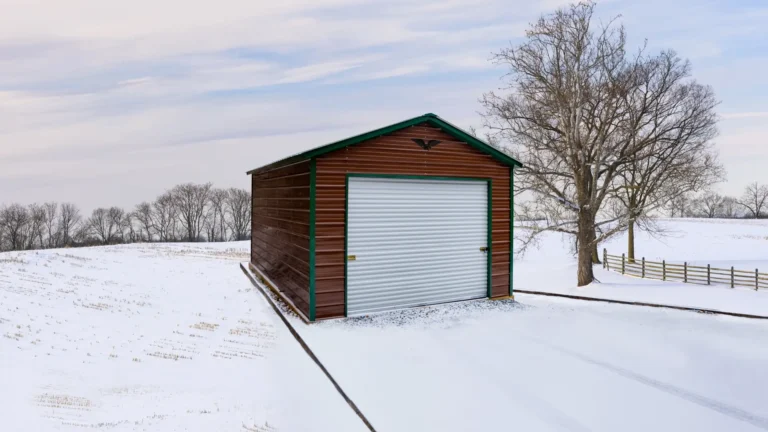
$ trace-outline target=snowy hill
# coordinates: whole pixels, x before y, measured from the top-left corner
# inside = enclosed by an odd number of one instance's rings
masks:
[[[62,430],[253,431],[302,430],[305,424],[322,425],[324,430],[359,430],[360,423],[316,367],[305,355],[237,266],[248,257],[247,242],[211,245],[174,244],[132,245],[0,254],[0,404],[3,408],[3,431]],[[283,407],[302,406],[303,416],[298,418]]]

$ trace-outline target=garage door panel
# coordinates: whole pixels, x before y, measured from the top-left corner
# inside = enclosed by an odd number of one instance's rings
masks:
[[[423,180],[350,177],[348,187],[348,208],[347,251],[356,259],[347,263],[347,314],[353,315],[414,306],[483,297],[487,296],[487,253],[480,250],[487,246],[488,220],[488,183],[484,181]]]
[[[392,251],[384,251],[374,248],[369,249],[361,248],[357,248],[356,253],[365,263],[359,262],[361,270],[364,266],[370,262],[376,262],[378,265],[406,263],[411,263],[415,260],[422,262],[424,255],[428,254],[432,262],[428,263],[429,268],[433,268],[437,265],[443,265],[448,264],[460,266],[466,260],[466,256],[458,255],[451,249],[433,249],[425,248],[422,250],[399,253]],[[408,266],[416,269],[423,268],[420,266]],[[428,266],[425,262],[424,266]],[[394,244],[391,246],[398,246]]]
[[[410,307],[425,304],[423,298],[428,295],[431,301],[427,304],[436,304],[451,301],[467,300],[466,293],[466,289],[462,284],[445,286],[438,294],[425,289],[408,291],[401,291],[394,294],[390,292],[378,294],[379,295],[371,294],[360,298],[348,305],[354,309],[360,306],[366,308],[366,312],[370,312],[371,309],[384,310],[392,310],[392,304],[397,304],[399,309],[405,307]],[[388,298],[388,302],[384,302],[380,301],[385,294]]]
[[[377,280],[372,279],[370,282],[356,284],[355,289],[357,291],[353,299],[366,296],[369,290],[372,292],[380,292],[383,294],[397,295],[397,288],[411,292],[415,292],[428,289],[435,289],[431,286],[426,284],[418,284],[422,278],[412,274],[410,275],[399,275],[395,278],[384,280],[379,279]],[[483,280],[479,282],[468,282],[466,276],[462,273],[455,272],[453,273],[448,272],[441,275],[440,282],[441,292],[447,287],[454,285],[459,285],[469,288],[473,287],[483,291],[481,296],[485,295],[486,286]]]
[[[442,293],[438,295],[430,297],[430,302],[425,303],[422,296],[414,298],[397,298],[395,303],[392,304],[379,302],[369,302],[364,305],[365,309],[364,312],[349,314],[350,316],[368,313],[380,312],[434,304],[468,300],[465,291],[462,290],[456,293]],[[350,309],[348,304],[348,311]],[[353,308],[355,308],[353,303]]]
[[[363,212],[359,212],[358,217],[363,217],[368,216],[371,220],[367,221],[360,221],[353,229],[362,229],[384,227],[388,225],[411,226],[418,229],[427,231],[446,226],[465,227],[464,220],[471,219],[477,222],[481,222],[484,218],[477,215],[473,212],[461,212],[449,207],[446,211],[436,211],[429,213],[431,209],[427,209],[416,212],[410,210],[406,211],[394,211],[389,207],[383,206],[375,211]],[[408,223],[404,222],[404,216],[408,216],[409,220]],[[461,222],[455,218],[462,217]],[[372,219],[375,215],[376,221]]]
[[[458,263],[459,268],[455,262],[431,266],[427,268],[416,267],[411,265],[407,262],[399,262],[399,263],[383,266],[379,270],[379,266],[368,266],[355,271],[355,275],[362,277],[367,276],[372,279],[381,277],[382,271],[390,273],[385,279],[378,279],[385,284],[394,284],[395,281],[407,279],[415,282],[419,282],[425,277],[425,273],[431,273],[440,272],[440,276],[435,278],[443,281],[447,279],[452,275],[462,276],[467,275],[463,263]],[[485,277],[476,283],[478,286],[485,287]],[[369,284],[361,281],[356,284],[355,289]],[[474,281],[465,281],[465,284],[470,285]]]
[[[407,255],[418,257],[425,253],[438,253],[443,252],[452,254],[456,254],[456,238],[437,238],[431,241],[429,236],[422,235],[417,237],[416,236],[405,239],[389,238],[391,239],[377,239],[357,245],[351,245],[361,256],[365,251],[365,256],[369,259],[379,256],[398,255],[402,256]],[[429,246],[423,245],[430,240]],[[480,245],[475,251],[479,251]]]

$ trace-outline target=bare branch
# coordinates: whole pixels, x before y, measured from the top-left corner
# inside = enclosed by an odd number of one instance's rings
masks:
[[[486,93],[482,98],[484,123],[496,142],[523,163],[515,182],[515,193],[528,192],[534,196],[520,212],[532,222],[519,241],[524,247],[535,243],[529,238],[548,231],[575,234],[578,253],[578,283],[583,286],[593,280],[591,258],[598,243],[626,229],[679,194],[704,187],[723,177],[711,141],[716,134],[715,98],[712,90],[689,79],[691,66],[670,50],[649,56],[643,47],[634,55],[627,55],[625,28],[614,20],[597,28],[592,24],[595,2],[582,1],[541,18],[528,29],[524,43],[500,51],[494,56],[495,63],[509,67],[507,93]]]

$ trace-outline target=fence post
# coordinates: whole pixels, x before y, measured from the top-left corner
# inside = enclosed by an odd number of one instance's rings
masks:
[[[757,291],[759,287],[759,273],[757,268],[755,271],[755,290]]]
[[[662,263],[662,280],[665,281],[666,279],[666,269],[665,260],[663,260]]]
[[[603,253],[603,268],[605,269],[609,269],[608,263],[607,260],[607,250],[608,249],[604,248]]]
[[[711,272],[710,264],[708,264],[707,269],[707,284],[710,285],[711,283],[710,271]]]
[[[731,288],[734,288],[735,284],[734,283],[734,268],[732,265],[731,270]]]
[[[687,283],[687,262],[684,262],[684,283]]]
[[[645,278],[645,259],[646,258],[642,257],[642,278]]]
[[[622,265],[621,270],[622,274],[625,274],[625,255],[626,254],[622,253]]]

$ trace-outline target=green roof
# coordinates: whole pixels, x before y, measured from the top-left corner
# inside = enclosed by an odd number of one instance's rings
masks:
[[[353,145],[415,125],[425,123],[440,128],[444,131],[506,165],[513,167],[522,167],[521,163],[499,150],[477,138],[471,134],[455,126],[432,113],[428,113],[423,115],[368,132],[338,141],[297,154],[247,172],[249,174],[260,172],[297,162],[310,159]]]

